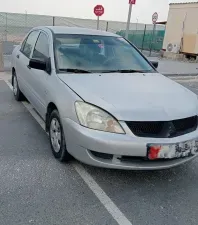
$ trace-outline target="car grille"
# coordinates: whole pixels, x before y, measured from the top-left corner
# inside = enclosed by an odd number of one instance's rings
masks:
[[[193,116],[193,117],[170,121],[126,121],[126,123],[135,136],[143,137],[164,138],[169,138],[178,136],[186,134],[196,130],[197,128],[197,116]]]

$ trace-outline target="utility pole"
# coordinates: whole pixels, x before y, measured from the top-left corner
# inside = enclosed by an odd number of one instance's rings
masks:
[[[125,35],[125,38],[128,39],[129,30],[131,17],[132,11],[132,4],[129,4],[129,9],[127,23]]]
[[[132,11],[132,5],[135,5],[136,4],[136,0],[129,0],[129,9],[127,23],[125,35],[125,38],[128,39],[129,30],[130,26],[131,17]]]

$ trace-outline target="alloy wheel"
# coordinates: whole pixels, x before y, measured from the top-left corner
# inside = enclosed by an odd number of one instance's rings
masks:
[[[60,151],[61,145],[61,131],[59,121],[55,118],[54,117],[51,121],[50,128],[50,134],[51,142],[55,152],[58,153]]]

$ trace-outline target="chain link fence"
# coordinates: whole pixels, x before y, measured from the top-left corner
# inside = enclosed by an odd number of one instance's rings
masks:
[[[97,20],[62,17],[58,17],[38,15],[28,14],[6,13],[0,13],[0,46],[3,50],[4,60],[4,69],[7,70],[11,67],[10,61],[10,57],[13,50],[14,46],[19,44],[23,40],[24,36],[28,33],[31,28],[38,26],[57,26],[80,27],[84,27],[89,28],[96,29],[97,24]],[[162,47],[165,29],[165,27],[161,25],[157,25],[155,30],[153,33],[153,25],[148,25],[136,23],[137,24],[131,23],[130,26],[129,37],[128,37],[131,42],[135,44],[138,48],[142,50],[144,54],[149,55],[149,51],[156,56]],[[126,22],[108,21],[100,20],[100,24],[99,29],[119,34],[125,36]]]
[[[138,48],[147,56],[158,56],[160,51],[162,48],[165,32],[165,26],[157,25],[155,27],[152,25],[147,25],[145,24],[143,30],[141,25],[141,28],[138,23],[135,30],[131,30],[129,31],[128,40],[131,42]],[[125,30],[120,30],[122,31],[116,32],[116,33],[122,36],[125,36]]]

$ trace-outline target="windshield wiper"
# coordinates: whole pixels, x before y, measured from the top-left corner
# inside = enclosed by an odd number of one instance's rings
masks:
[[[61,69],[63,68],[59,69],[59,71],[63,72],[67,72],[78,73],[91,73],[91,71],[74,68]]]
[[[151,72],[153,71],[145,70],[137,70],[131,69],[128,69],[124,70],[109,70],[101,72],[103,73],[146,73]]]

